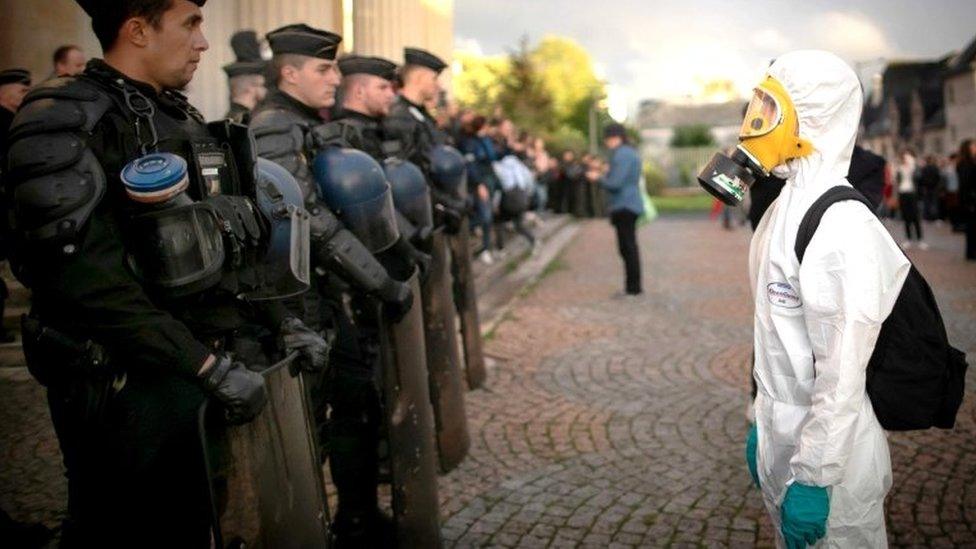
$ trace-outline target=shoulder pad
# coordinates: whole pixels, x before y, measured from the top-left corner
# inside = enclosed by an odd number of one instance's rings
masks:
[[[315,145],[320,148],[331,147],[344,147],[343,136],[344,131],[343,126],[339,121],[332,121],[312,128],[312,135]]]
[[[7,188],[12,190],[15,235],[19,235],[28,243],[56,244],[65,255],[72,255],[78,248],[80,233],[106,192],[106,177],[97,159],[82,140],[70,140],[71,134],[40,134],[21,139],[9,150],[9,159],[12,171]],[[69,148],[76,161],[69,163],[65,162],[69,155],[57,151]],[[15,171],[18,166],[30,165],[30,169]],[[50,164],[45,163],[46,158],[52,159]]]
[[[70,255],[78,249],[79,234],[106,192],[106,178],[99,161],[88,147],[87,136],[115,102],[96,84],[83,77],[57,79],[41,84],[30,93],[12,123],[7,158],[9,169],[6,185],[11,193],[16,234],[28,243],[57,244],[65,254]]]
[[[345,120],[346,119],[340,119],[315,127],[312,131],[316,147],[323,148],[329,147],[352,148],[361,149],[361,134],[359,125]]]
[[[91,132],[103,115],[115,104],[105,91],[89,79],[81,77],[67,77],[52,80],[42,83],[27,95],[10,128],[8,139],[12,142],[24,135],[62,131],[70,131]]]
[[[304,155],[307,144],[306,138],[307,124],[293,114],[282,109],[269,109],[253,113],[250,126],[256,142],[258,155],[273,160],[280,157],[298,154]]]

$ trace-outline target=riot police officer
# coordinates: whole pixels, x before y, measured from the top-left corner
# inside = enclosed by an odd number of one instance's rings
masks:
[[[332,107],[340,78],[335,59],[341,36],[304,25],[290,25],[268,33],[276,88],[255,112],[251,122],[260,155],[278,162],[292,173],[306,191],[306,206],[312,217],[312,251],[321,297],[310,292],[291,305],[311,324],[319,317],[321,327],[336,332],[336,344],[331,357],[331,377],[323,379],[313,397],[321,438],[327,441],[331,471],[340,499],[333,530],[340,545],[373,546],[389,542],[389,521],[379,512],[377,501],[377,442],[381,419],[377,379],[378,344],[375,337],[376,319],[358,313],[357,298],[380,299],[392,318],[399,318],[408,312],[414,299],[408,286],[393,278],[371,253],[388,245],[369,241],[369,231],[357,234],[368,241],[360,241],[319,198],[309,165],[321,148],[313,129],[323,122],[319,111]],[[341,162],[331,169],[342,172]],[[380,240],[388,235],[381,231]]]
[[[279,335],[303,347],[309,367],[324,368],[324,343],[272,301],[257,307],[247,297],[274,298],[262,281],[288,286],[293,293],[307,288],[307,272],[279,271],[288,280],[268,280],[265,257],[268,220],[254,207],[255,185],[254,157],[247,157],[247,128],[221,123],[209,126],[178,91],[189,82],[208,44],[200,29],[204,0],[163,2],[77,0],[92,19],[92,26],[106,57],[90,61],[83,75],[48,81],[28,95],[11,128],[5,189],[14,197],[13,256],[16,274],[32,291],[32,309],[23,324],[25,355],[32,374],[48,388],[48,401],[67,470],[69,489],[68,516],[61,534],[64,547],[209,547],[211,538],[210,506],[197,430],[197,411],[208,395],[223,405],[228,420],[241,423],[257,415],[267,398],[262,377],[252,370],[269,362],[268,348]]]
[[[395,96],[394,86],[397,77],[396,64],[383,58],[352,55],[343,58],[337,63],[343,78],[337,95],[342,101],[334,107],[334,114],[331,121],[314,129],[314,137],[321,147],[349,148],[363,151],[382,165],[398,151],[399,143],[384,138],[382,124],[383,118],[388,115]],[[401,236],[390,252],[382,255],[380,259],[391,274],[399,280],[407,280],[416,265],[424,276],[429,268],[430,256],[422,250],[429,250],[430,227],[428,222],[403,211],[402,205],[397,203],[397,223]],[[394,197],[398,197],[397,188],[393,188]],[[387,166],[388,176],[391,167]]]
[[[231,39],[231,47],[235,54],[235,61],[222,67],[228,78],[228,84],[230,92],[230,107],[225,117],[241,124],[249,125],[251,112],[267,95],[265,76],[267,69],[267,63],[261,58],[260,45],[254,30],[244,30],[234,34]]]
[[[469,208],[459,179],[453,175],[458,167],[456,151],[445,146],[446,136],[436,127],[436,123],[424,106],[441,94],[437,76],[448,66],[445,62],[430,52],[415,48],[404,48],[405,65],[401,69],[402,89],[389,114],[383,121],[384,137],[398,143],[398,156],[407,159],[422,168],[430,184],[430,191],[435,207],[436,222],[449,237],[453,258],[451,264],[457,308],[460,315],[468,386],[473,389],[483,385],[485,377],[484,360],[480,337],[480,322],[477,312],[474,283],[467,246],[468,231],[466,215]],[[434,158],[439,158],[444,163],[435,163]],[[434,173],[446,168],[448,172]]]

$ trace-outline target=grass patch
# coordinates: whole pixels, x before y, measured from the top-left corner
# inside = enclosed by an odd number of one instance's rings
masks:
[[[704,193],[685,196],[655,196],[651,198],[659,212],[683,212],[708,211],[711,209],[714,199],[711,195]]]
[[[555,258],[547,264],[536,279],[522,288],[519,293],[519,297],[523,298],[531,294],[541,283],[541,282],[554,273],[560,271],[569,269],[561,255]]]

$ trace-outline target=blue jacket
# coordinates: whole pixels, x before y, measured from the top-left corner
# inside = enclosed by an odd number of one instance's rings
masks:
[[[499,159],[494,145],[491,139],[487,137],[469,136],[462,141],[460,148],[467,160],[468,182],[469,191],[474,193],[478,184],[485,184],[491,194],[498,185],[491,164]]]
[[[610,168],[608,174],[601,180],[601,184],[608,194],[609,200],[609,212],[628,210],[638,215],[642,215],[644,210],[642,197],[639,188],[641,173],[641,163],[637,151],[628,144],[622,144],[613,151],[610,162]]]

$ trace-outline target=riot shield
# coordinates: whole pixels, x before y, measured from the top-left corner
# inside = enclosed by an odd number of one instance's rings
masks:
[[[221,406],[204,403],[199,413],[199,428],[210,489],[214,528],[214,547],[221,548],[327,548],[329,544],[329,513],[324,488],[324,481],[308,407],[302,374],[293,375],[291,365],[296,353],[262,372],[268,389],[268,404],[251,423],[238,426],[226,425]]]
[[[431,398],[434,414],[440,470],[444,474],[454,469],[467,455],[470,443],[464,404],[464,392],[461,376],[461,360],[457,340],[456,309],[454,303],[447,236],[442,229],[437,229],[432,235],[431,263],[429,273],[421,288]]]
[[[392,476],[392,499],[398,546],[408,548],[416,547],[433,548],[441,547],[433,416],[431,412],[422,309],[414,305],[401,321],[393,325],[384,320],[380,332],[380,339],[383,367],[384,410],[390,449],[390,464]],[[408,282],[415,296],[421,293],[416,271]]]
[[[482,346],[481,331],[474,278],[471,262],[471,253],[469,239],[469,221],[466,217],[462,222],[459,233],[449,237],[451,251],[457,309],[460,320],[466,378],[469,390],[483,387],[486,377],[485,363]]]

